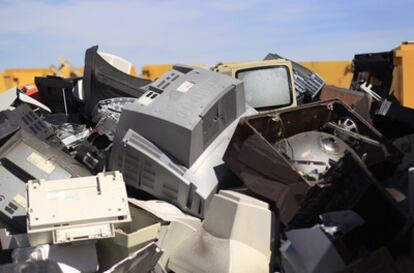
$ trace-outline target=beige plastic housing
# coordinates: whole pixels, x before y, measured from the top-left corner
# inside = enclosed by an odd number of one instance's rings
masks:
[[[161,268],[165,269],[168,260],[179,244],[186,239],[198,229],[201,227],[201,223],[200,219],[184,213],[176,207],[166,202],[158,200],[142,201],[134,199],[130,199],[130,202],[156,216],[164,222],[160,230],[158,237],[157,245],[163,250],[163,254],[157,263]]]
[[[155,272],[157,273],[161,273],[163,272],[153,270],[156,266],[158,260],[162,254],[162,250],[154,243],[150,243],[139,250],[135,252],[126,258],[122,260],[117,263],[112,267],[103,273],[151,273]]]
[[[290,89],[292,101],[289,105],[283,106],[274,107],[273,110],[278,109],[285,109],[295,107],[297,106],[296,94],[295,87],[293,70],[291,61],[283,59],[278,59],[276,60],[249,61],[247,62],[231,62],[221,63],[213,67],[212,66],[212,70],[232,77],[237,79],[238,72],[248,70],[253,70],[265,68],[281,66],[286,68],[288,72],[290,80]],[[259,93],[262,91],[258,88],[255,93]]]
[[[201,221],[197,218],[185,214],[172,204],[162,201],[156,200],[144,201],[133,199],[128,199],[132,221],[129,223],[125,223],[117,226],[115,230],[115,237],[99,241],[97,246],[100,262],[100,271],[105,270],[112,266],[118,261],[123,259],[133,254],[134,252],[139,250],[150,242],[157,241],[158,246],[163,249],[163,254],[159,264],[165,265],[166,259],[177,244],[177,242],[183,240],[180,238],[186,238],[195,231],[197,227],[201,226]],[[173,225],[172,236],[169,236],[170,230]]]
[[[113,172],[101,173],[95,176],[48,181],[42,180],[32,180],[27,183],[28,209],[27,228],[31,245],[35,245],[52,242],[55,244],[86,240],[114,237],[114,225],[131,221],[130,211],[128,206],[127,195],[124,181],[121,173],[117,171]]]
[[[131,72],[132,67],[132,63],[116,55],[109,53],[103,52],[99,52],[98,50],[98,54],[103,58],[110,64],[119,70],[127,74],[130,74]]]
[[[171,256],[167,264],[167,268],[177,273],[237,273],[265,273],[269,272],[269,265],[271,254],[271,213],[266,203],[246,195],[231,191],[225,191],[223,190],[214,196],[205,220],[200,228],[186,239],[179,245]]]
[[[200,227],[201,223],[200,219],[184,213],[180,209],[173,205],[167,202],[159,200],[153,200],[145,201],[134,199],[129,199],[129,202],[135,206],[140,208],[152,214],[160,219],[164,222],[181,222],[191,227],[196,228]]]
[[[100,270],[107,270],[119,261],[129,256],[143,247],[150,242],[153,242],[157,240],[161,227],[161,220],[150,213],[132,204],[129,204],[132,222],[125,223],[118,225],[115,231],[115,237],[99,241],[97,245],[100,266]]]

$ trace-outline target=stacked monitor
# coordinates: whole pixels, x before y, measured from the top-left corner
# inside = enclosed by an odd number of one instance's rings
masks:
[[[243,84],[240,80],[208,70],[182,65],[178,65],[145,88],[147,92],[135,102],[124,106],[116,132],[110,162],[110,170],[120,170],[124,175],[126,183],[136,188],[145,190],[158,198],[174,203],[184,210],[195,215],[202,216],[207,208],[208,202],[215,191],[218,183],[215,167],[223,164],[222,156],[238,122],[238,118],[246,112],[246,105]],[[256,113],[249,106],[248,113]]]

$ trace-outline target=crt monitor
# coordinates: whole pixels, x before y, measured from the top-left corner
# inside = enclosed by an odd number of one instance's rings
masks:
[[[271,107],[281,107],[290,105],[292,103],[293,99],[289,82],[289,75],[287,67],[281,66],[271,66],[269,67],[263,67],[238,70],[236,73],[236,78],[244,81],[246,99],[247,103],[259,109],[263,109]],[[256,90],[260,90],[260,92],[256,92]]]
[[[82,86],[83,94],[85,102],[85,112],[86,116],[91,116],[95,107],[100,100],[117,97],[140,97],[145,92],[140,88],[150,83],[151,81],[129,75],[130,74],[125,73],[109,63],[107,62],[108,57],[101,56],[97,51],[98,47],[95,46],[88,49],[85,54],[85,65]]]
[[[219,64],[213,68],[213,70],[233,77],[243,81],[244,85],[246,99],[246,103],[253,107],[258,111],[262,111],[278,109],[292,107],[296,106],[296,101],[295,88],[293,82],[293,73],[290,61],[282,60],[265,60],[267,61],[244,62]]]
[[[147,86],[147,92],[133,103],[124,105],[115,136],[114,142],[120,141],[128,129],[132,129],[172,156],[185,166],[190,167],[202,153],[224,129],[246,111],[246,105],[243,85],[241,81],[222,74],[200,68],[182,65],[175,65],[173,69]]]

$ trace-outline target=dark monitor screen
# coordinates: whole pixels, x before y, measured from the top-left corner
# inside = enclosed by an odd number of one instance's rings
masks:
[[[285,66],[274,66],[270,67],[264,67],[244,69],[237,71],[236,78],[244,81],[246,101],[249,105],[257,109],[271,108],[272,109],[290,105],[293,102],[289,72],[288,68]]]

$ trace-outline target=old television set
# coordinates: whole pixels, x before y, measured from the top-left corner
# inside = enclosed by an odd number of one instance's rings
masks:
[[[214,71],[228,75],[243,81],[245,90],[246,103],[253,107],[259,111],[263,111],[288,108],[293,107],[297,105],[295,91],[295,87],[291,62],[286,60],[267,60],[263,61],[244,62],[226,63],[216,65],[213,69]]]
[[[242,81],[210,70],[182,65],[178,65],[145,88],[147,92],[134,102],[124,106],[120,118],[114,140],[109,164],[111,170],[119,170],[124,174],[125,182],[132,187],[145,191],[160,199],[168,201],[176,205],[181,209],[196,216],[202,217],[208,208],[208,204],[217,187],[220,175],[218,170],[219,166],[223,166],[222,157],[241,116],[257,113],[254,109],[246,104],[243,85]]]

